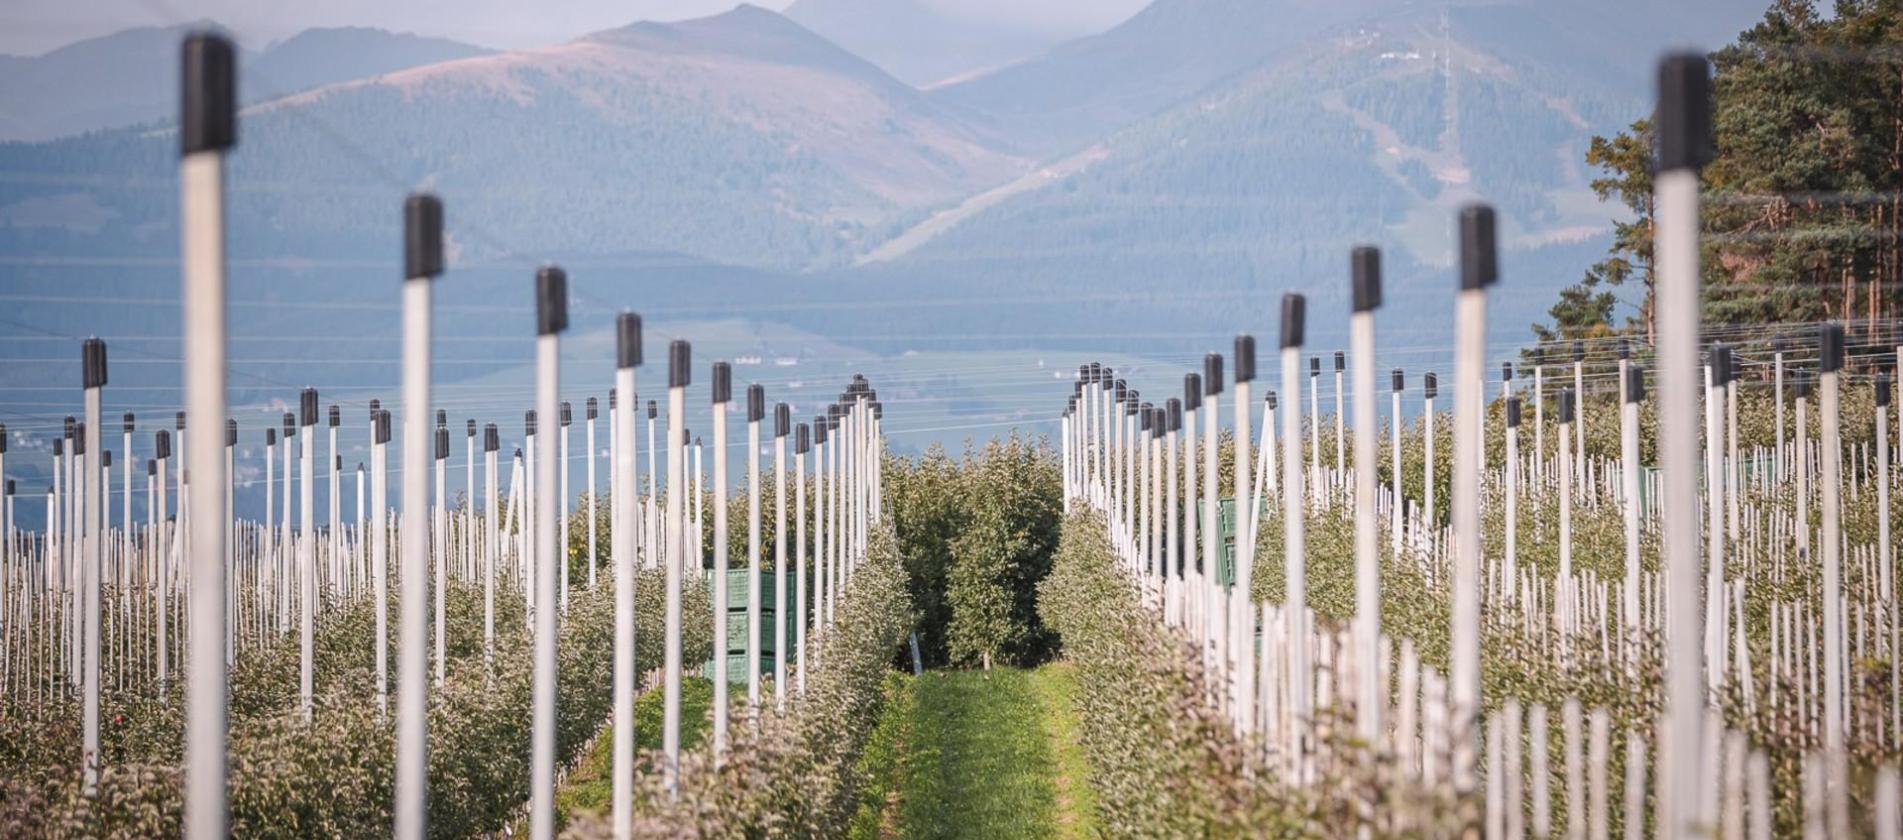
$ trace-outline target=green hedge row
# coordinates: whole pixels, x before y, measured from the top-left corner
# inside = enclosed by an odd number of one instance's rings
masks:
[[[711,743],[682,755],[678,798],[668,793],[654,753],[643,757],[646,768],[637,779],[635,837],[843,837],[857,808],[861,777],[858,760],[886,702],[882,684],[896,650],[913,624],[912,608],[905,584],[905,575],[889,528],[874,532],[868,559],[854,573],[838,606],[833,629],[815,645],[803,699],[790,698],[783,714],[767,704],[756,727],[748,723],[745,712],[737,710],[725,761],[715,765]],[[570,837],[605,838],[614,836],[609,819],[587,815],[568,826]]]
[[[312,723],[302,723],[293,705],[274,714],[234,715],[230,735],[231,774],[228,789],[232,835],[246,837],[379,836],[390,832],[394,747],[394,719],[380,720],[368,676],[359,681],[340,678],[320,694]],[[499,829],[525,798],[528,789],[531,661],[530,638],[518,617],[498,623],[494,672],[485,675],[480,655],[454,656],[444,685],[430,692],[430,833],[439,837],[462,837]],[[174,759],[105,764],[96,795],[82,795],[73,768],[53,768],[29,778],[0,779],[0,836],[176,836],[181,831],[180,771]],[[566,755],[585,742],[608,716],[612,704],[613,584],[609,576],[596,591],[573,590],[559,645],[558,751]],[[645,671],[661,665],[660,640],[665,616],[663,578],[658,568],[637,573],[637,669]],[[686,660],[701,661],[711,655],[711,604],[703,599],[687,598],[684,614]],[[341,648],[371,648],[370,622],[343,618],[333,640]],[[360,656],[371,667],[374,656]]]

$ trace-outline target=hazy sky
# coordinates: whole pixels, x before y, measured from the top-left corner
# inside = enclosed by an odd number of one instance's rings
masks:
[[[491,47],[533,47],[642,19],[671,20],[712,14],[736,6],[735,0],[549,0],[540,3],[517,0],[3,0],[0,4],[0,53],[23,55],[38,54],[73,41],[136,26],[172,24],[209,18],[231,27],[253,47],[313,26],[361,25],[447,37]],[[1149,0],[918,0],[948,14],[1002,22],[1069,35],[1101,30],[1131,15]],[[794,0],[753,0],[758,5],[781,10]]]

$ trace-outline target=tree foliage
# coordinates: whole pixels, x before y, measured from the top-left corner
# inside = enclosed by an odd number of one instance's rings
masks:
[[[1705,321],[1726,324],[1894,318],[1903,268],[1898,215],[1903,212],[1903,104],[1895,45],[1903,36],[1903,5],[1883,0],[1844,0],[1822,14],[1814,0],[1776,0],[1758,23],[1712,55],[1715,158],[1702,172]],[[1541,341],[1635,332],[1650,336],[1654,279],[1652,260],[1652,126],[1643,118],[1618,135],[1594,138],[1584,159],[1601,173],[1591,184],[1601,200],[1618,201],[1631,216],[1615,222],[1611,252],[1562,294],[1549,313],[1553,322],[1532,328]],[[1637,316],[1618,322],[1613,288],[1642,280]]]

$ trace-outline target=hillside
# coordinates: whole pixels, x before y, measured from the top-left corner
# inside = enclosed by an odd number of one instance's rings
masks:
[[[36,57],[0,56],[0,140],[44,140],[97,130],[170,120],[176,115],[178,44],[184,33],[211,25],[203,21],[179,26],[137,28],[78,42]],[[486,52],[480,48],[445,40],[357,27],[307,30],[258,52],[246,51],[241,55],[240,95],[248,103],[329,84]]]
[[[1042,32],[950,18],[918,0],[798,0],[783,12],[787,17],[870,62],[910,85],[924,87],[958,75],[987,70],[1036,55],[1055,45],[1060,39]]]
[[[1014,177],[1027,163],[997,150],[995,138],[870,65],[771,11],[745,6],[717,17],[672,24],[639,23],[546,49],[477,56],[331,85],[247,109],[231,167],[235,253],[273,257],[380,258],[393,247],[391,217],[404,191],[428,184],[445,196],[464,259],[657,251],[758,266],[801,268],[838,261],[908,222],[910,213]],[[163,255],[175,246],[169,186],[175,142],[164,133],[123,130],[46,143],[0,145],[0,170],[39,173],[30,183],[9,183],[0,199],[0,253]]]

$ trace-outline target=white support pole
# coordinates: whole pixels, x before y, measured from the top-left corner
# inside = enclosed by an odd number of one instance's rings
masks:
[[[388,558],[389,525],[387,489],[388,445],[391,435],[388,409],[380,409],[373,425],[370,531],[373,585],[375,601],[377,703],[380,720],[388,712],[388,647],[389,643],[388,612]],[[307,680],[304,705],[306,721],[310,715],[309,693]]]
[[[691,348],[687,341],[675,340],[670,344],[667,432],[668,460],[668,483],[666,501],[665,561],[666,565],[665,682],[663,740],[665,781],[671,796],[678,796],[680,777],[681,680],[683,676],[682,647],[682,577],[686,554],[683,517],[685,509],[684,416],[685,391],[691,380]]]
[[[82,761],[85,791],[96,792],[101,759],[99,740],[101,597],[105,555],[103,542],[105,513],[101,471],[88,476],[84,484],[84,554],[81,567],[81,588],[84,605],[83,626],[83,664]],[[107,381],[107,354],[105,342],[95,337],[82,342],[82,371],[85,426],[82,441],[88,464],[101,460],[101,390]],[[193,637],[211,634],[221,646],[223,642],[222,625],[192,625]],[[222,492],[222,482],[215,477],[202,485]],[[220,452],[215,443],[202,449],[215,459]],[[222,518],[214,512],[207,519],[222,529]],[[216,592],[222,610],[223,589]],[[201,426],[209,425],[216,432],[217,425],[200,422]]]
[[[616,840],[632,838],[635,743],[635,621],[634,522],[635,467],[632,447],[618,443],[632,439],[635,427],[633,413],[611,407],[613,454],[610,545],[615,583],[614,715],[613,720],[614,753],[612,819]],[[635,367],[642,363],[641,317],[631,312],[621,312],[616,321],[617,346],[616,393],[632,395],[635,391]],[[717,606],[715,612],[716,628],[725,614]],[[716,663],[724,657],[724,651],[715,650]]]
[[[804,697],[807,666],[807,627],[811,616],[807,574],[807,524],[806,455],[810,448],[809,428],[802,422],[795,428],[795,480],[796,506],[794,514],[795,526],[795,571],[797,584],[795,613],[796,617],[794,645],[796,650],[796,688],[800,696]]]
[[[1356,717],[1361,738],[1366,744],[1377,745],[1381,730],[1381,711],[1388,697],[1388,689],[1376,676],[1381,634],[1380,608],[1381,598],[1377,509],[1377,447],[1374,310],[1381,305],[1380,250],[1367,246],[1354,248],[1351,258],[1352,313],[1350,322],[1353,371],[1355,444],[1354,469],[1357,646],[1355,658],[1357,677]]]
[[[1282,413],[1284,553],[1285,595],[1281,636],[1287,648],[1279,653],[1286,664],[1286,713],[1290,723],[1285,750],[1294,780],[1301,782],[1300,768],[1306,759],[1310,685],[1304,614],[1306,610],[1306,494],[1315,489],[1303,482],[1304,463],[1301,448],[1302,400],[1299,379],[1300,354],[1305,332],[1305,297],[1289,292],[1282,297],[1280,315],[1280,353],[1282,388],[1291,401]],[[1251,637],[1237,637],[1237,646],[1253,647]],[[1319,470],[1319,464],[1309,464],[1311,470]]]
[[[1256,511],[1251,508],[1251,434],[1249,388],[1255,374],[1255,350],[1253,336],[1237,335],[1234,346],[1235,420],[1234,490],[1236,534],[1235,581],[1229,601],[1229,618],[1233,672],[1231,683],[1235,690],[1232,700],[1236,730],[1245,734],[1254,730],[1255,680],[1255,606],[1251,594],[1253,561],[1255,551],[1254,528]]]
[[[552,840],[555,832],[555,793],[558,663],[557,568],[558,546],[557,453],[556,436],[544,433],[536,442],[537,462],[533,481],[537,486],[534,508],[533,640],[530,815],[532,840]],[[539,268],[536,277],[537,358],[536,403],[538,416],[545,419],[558,417],[560,385],[560,335],[568,326],[566,274],[556,266]]]
[[[236,50],[219,35],[193,34],[184,43],[182,65],[181,255],[183,282],[184,385],[187,410],[201,419],[191,432],[200,439],[191,448],[197,459],[190,467],[197,477],[189,555],[192,581],[190,612],[193,628],[187,686],[184,829],[190,840],[215,840],[226,835],[226,716],[227,704],[226,663],[219,650],[224,622],[226,508],[219,487],[224,483],[216,439],[226,412],[226,288],[224,267],[223,152],[235,143]],[[164,622],[159,625],[162,646]]]
[[[747,567],[748,579],[746,624],[747,628],[746,667],[747,671],[747,694],[750,720],[755,720],[760,702],[761,635],[762,599],[760,590],[762,579],[760,558],[761,550],[761,509],[759,478],[759,423],[764,417],[765,404],[763,387],[756,384],[747,388],[747,417],[748,549]]]
[[[484,426],[483,439],[485,481],[484,532],[481,575],[483,582],[484,658],[485,675],[491,674],[493,668],[495,633],[495,575],[502,555],[497,468],[497,453],[500,447],[498,428],[492,423]],[[361,496],[361,477],[359,483],[359,499]]]
[[[394,836],[400,840],[421,840],[427,833],[428,801],[428,650],[430,603],[429,463],[435,460],[439,502],[448,440],[446,429],[438,429],[433,441],[430,428],[432,316],[431,279],[443,271],[442,206],[435,196],[420,193],[409,196],[404,205],[405,251],[405,278],[403,282],[402,387],[403,394],[402,495],[398,692]],[[442,619],[440,601],[436,609],[438,663],[441,668]],[[316,393],[310,390],[306,403],[315,420]],[[436,585],[439,596],[444,582],[439,578]]]
[[[1822,520],[1821,527],[1822,581],[1821,594],[1824,629],[1824,704],[1823,708],[1826,809],[1831,836],[1849,836],[1848,798],[1850,783],[1846,750],[1844,600],[1842,573],[1841,515],[1842,461],[1840,382],[1844,353],[1844,335],[1842,325],[1831,322],[1819,326],[1822,443],[1821,464]]]
[[[1452,649],[1450,657],[1450,730],[1452,737],[1452,778],[1456,795],[1470,795],[1476,790],[1475,753],[1481,687],[1480,660],[1480,609],[1481,493],[1478,454],[1483,444],[1479,401],[1473,397],[1484,387],[1486,288],[1498,281],[1494,213],[1490,207],[1470,204],[1460,215],[1461,274],[1456,306],[1455,442],[1452,502],[1455,546],[1452,577]]]
[[[716,762],[723,760],[728,741],[730,677],[728,667],[731,644],[728,637],[729,599],[728,576],[729,571],[728,474],[727,412],[731,397],[731,368],[727,362],[714,362],[711,372],[713,447],[713,545],[714,557],[712,627],[713,649],[713,749]]]
[[[1217,461],[1219,448],[1219,405],[1223,382],[1223,359],[1219,353],[1207,353],[1204,360],[1203,386],[1207,404],[1204,415],[1204,434],[1202,482],[1203,508],[1203,542],[1206,621],[1210,643],[1207,652],[1207,663],[1215,668],[1218,676],[1227,657],[1226,646],[1227,630],[1221,605],[1225,603],[1221,581],[1221,541],[1218,524],[1219,498]],[[1223,688],[1219,677],[1217,691],[1220,696]]]
[[[1699,168],[1710,154],[1710,96],[1708,64],[1703,55],[1681,54],[1665,58],[1659,72],[1658,132],[1660,155],[1655,181],[1657,294],[1656,315],[1659,338],[1659,450],[1662,459],[1661,518],[1666,604],[1665,708],[1660,730],[1656,800],[1659,804],[1659,836],[1679,839],[1696,835],[1703,829],[1696,823],[1705,700],[1700,651],[1703,617],[1698,610],[1700,565],[1697,478],[1698,445],[1699,239]]]
[[[591,592],[596,588],[598,576],[598,491],[596,462],[598,457],[596,438],[596,421],[598,413],[598,403],[594,397],[588,397],[585,408],[586,418],[585,439],[586,445],[587,518],[588,528],[587,554],[588,586]]]
[[[775,708],[784,711],[786,698],[787,612],[787,562],[786,438],[790,431],[790,408],[784,403],[777,403],[774,412],[774,514],[775,520],[774,543],[774,614],[773,623],[775,650],[773,673]]]

